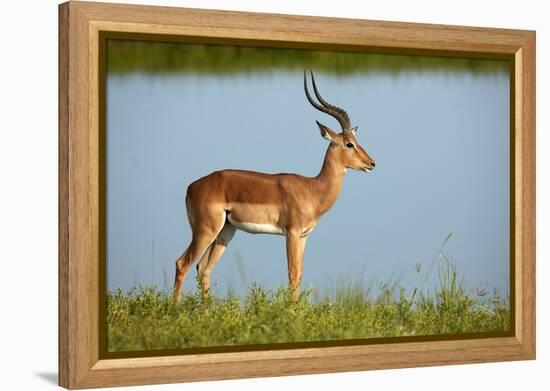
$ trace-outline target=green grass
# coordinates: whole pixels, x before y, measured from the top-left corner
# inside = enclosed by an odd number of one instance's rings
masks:
[[[304,290],[300,302],[294,303],[288,289],[282,287],[272,292],[253,283],[244,297],[233,295],[226,297],[218,297],[197,292],[183,295],[179,303],[174,302],[170,294],[151,287],[138,287],[125,294],[121,291],[109,292],[107,296],[107,351],[124,351],[181,348],[292,342],[319,341],[400,336],[417,336],[506,331],[510,329],[510,314],[508,300],[495,293],[490,297],[485,291],[470,293],[462,285],[455,268],[450,267],[440,272],[440,284],[434,292],[421,293],[416,289],[409,293],[395,285],[382,287],[374,297],[361,284],[351,283],[337,287],[330,297],[317,294],[318,298],[314,300],[313,290]]]
[[[419,72],[424,71],[467,71],[477,74],[491,74],[497,72],[508,72],[508,61],[497,60],[427,56],[378,54],[358,52],[311,50],[280,48],[269,48],[223,45],[190,44],[109,39],[107,46],[107,62],[109,72],[124,74],[130,72],[165,73],[181,73],[225,75],[242,73],[257,72],[285,71],[309,69],[343,75],[359,72],[391,72],[395,73],[406,70]]]

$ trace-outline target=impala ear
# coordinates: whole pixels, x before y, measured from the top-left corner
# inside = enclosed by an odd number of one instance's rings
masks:
[[[356,125],[355,127],[350,130],[350,131],[353,135],[354,136],[355,136],[358,128]]]
[[[331,129],[317,121],[316,122],[320,130],[321,136],[326,139],[332,142],[336,140],[336,134]]]

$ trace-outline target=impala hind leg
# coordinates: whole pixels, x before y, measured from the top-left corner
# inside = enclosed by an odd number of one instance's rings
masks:
[[[205,294],[210,289],[210,275],[213,269],[223,254],[229,243],[235,234],[236,228],[227,221],[223,228],[214,241],[209,247],[197,265],[197,271],[200,276],[202,288]]]
[[[176,261],[176,269],[174,287],[174,298],[178,298],[187,272],[191,266],[196,260],[215,239],[215,235],[203,235],[195,237],[194,236],[190,245],[189,246]]]

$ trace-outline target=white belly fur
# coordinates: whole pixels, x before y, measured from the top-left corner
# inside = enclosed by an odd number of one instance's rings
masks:
[[[236,221],[232,219],[230,213],[227,217],[230,223],[235,227],[246,232],[254,234],[264,233],[267,234],[275,234],[284,235],[283,230],[279,227],[271,224],[253,223]]]

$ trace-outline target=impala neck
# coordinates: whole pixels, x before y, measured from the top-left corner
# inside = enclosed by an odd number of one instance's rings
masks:
[[[313,184],[314,196],[318,201],[318,205],[319,213],[323,214],[332,207],[339,195],[345,173],[345,167],[338,158],[336,148],[329,146],[327,150],[321,170],[317,176],[313,178]]]

